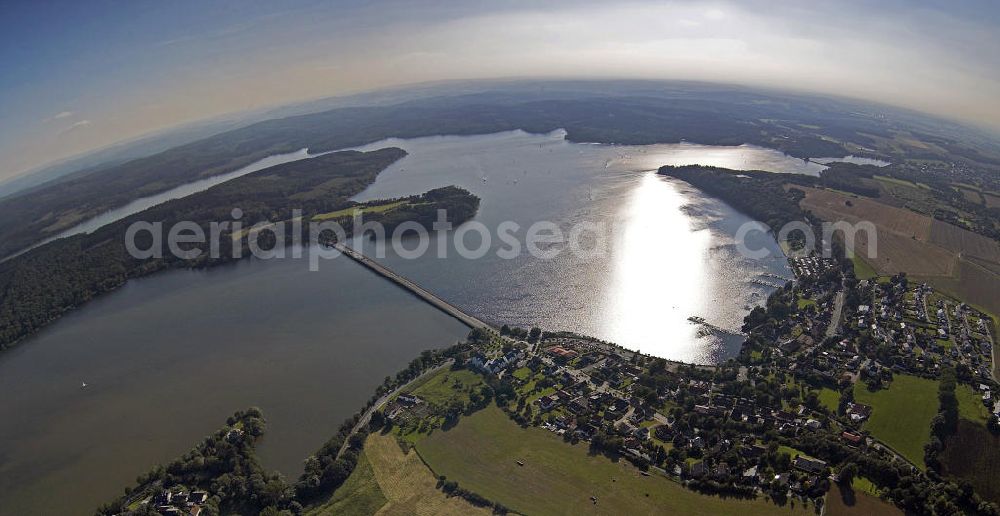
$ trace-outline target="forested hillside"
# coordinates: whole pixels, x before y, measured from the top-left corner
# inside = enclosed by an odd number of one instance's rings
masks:
[[[499,90],[463,96],[432,98],[389,106],[350,107],[256,123],[149,156],[67,178],[23,195],[0,200],[0,256],[8,255],[86,219],[140,197],[152,195],[194,180],[229,172],[267,156],[307,148],[314,152],[348,148],[390,137],[408,138],[444,134],[481,134],[517,129],[542,133],[565,127],[571,141],[631,144],[666,143],[684,141],[718,145],[754,144],[777,149],[797,157],[841,156],[860,148],[877,148],[880,155],[901,157],[895,135],[904,128],[930,129],[901,113],[897,123],[873,116],[881,107],[810,97],[667,83],[597,83],[559,83],[511,91]],[[995,159],[941,136],[934,136],[941,150],[929,151],[935,159],[977,159],[988,163]]]
[[[234,242],[241,247],[233,254],[234,240],[227,231],[220,240],[218,258],[211,258],[209,243],[187,245],[184,249],[198,248],[202,253],[195,259],[183,259],[171,254],[165,235],[160,244],[160,258],[137,259],[128,253],[125,243],[126,229],[134,222],[161,222],[165,234],[173,224],[182,221],[193,221],[209,236],[211,222],[231,221],[234,207],[242,210],[243,229],[259,222],[283,222],[292,219],[293,210],[300,209],[306,221],[311,215],[345,209],[357,205],[348,199],[364,189],[387,166],[406,154],[396,147],[366,153],[355,151],[341,152],[273,167],[224,183],[200,193],[159,205],[102,228],[90,234],[83,234],[55,241],[0,264],[0,349],[10,345],[91,299],[121,286],[128,280],[171,267],[201,267],[228,262],[248,254],[245,234]],[[449,218],[456,225],[472,217],[477,212],[479,199],[466,191],[455,187],[447,187],[404,199],[399,210],[372,213],[364,219],[384,223],[388,230],[406,220],[414,220],[429,226],[439,208],[447,209]],[[148,232],[141,232],[136,239],[138,249],[150,249],[153,241]],[[292,235],[288,230],[286,237],[290,242]],[[272,240],[261,245],[276,245]],[[263,240],[272,233],[263,233]],[[348,234],[352,228],[345,224]]]

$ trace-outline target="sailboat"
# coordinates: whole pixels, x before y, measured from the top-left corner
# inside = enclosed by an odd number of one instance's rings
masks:
[[[86,382],[82,382],[81,388],[85,388],[87,387],[87,383]]]

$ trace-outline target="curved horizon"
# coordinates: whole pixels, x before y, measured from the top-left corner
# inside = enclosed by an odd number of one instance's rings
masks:
[[[1000,86],[997,57],[982,50],[1000,46],[997,25],[1000,9],[988,2],[871,2],[856,0],[835,6],[749,1],[684,1],[659,3],[641,0],[611,7],[595,2],[556,2],[543,7],[518,1],[484,7],[452,2],[339,2],[332,4],[304,0],[289,4],[213,2],[209,4],[43,5],[9,2],[0,8],[0,56],[9,69],[0,80],[0,182],[83,154],[185,125],[317,99],[444,81],[579,78],[707,81],[845,97],[910,109],[994,131],[1000,128],[1000,108],[994,98]]]

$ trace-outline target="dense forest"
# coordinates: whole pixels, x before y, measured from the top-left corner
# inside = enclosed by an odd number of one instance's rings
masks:
[[[739,211],[765,224],[775,232],[790,221],[807,221],[807,213],[801,209],[798,203],[804,193],[794,188],[787,189],[783,186],[791,180],[814,185],[819,184],[819,179],[808,176],[797,176],[793,174],[781,174],[759,171],[736,171],[723,168],[693,165],[689,166],[664,166],[659,169],[659,174],[680,179],[725,202]]]
[[[744,90],[716,86],[664,83],[596,83],[543,84],[464,95],[432,98],[386,106],[344,107],[312,114],[269,120],[226,132],[142,158],[71,175],[27,193],[0,200],[0,256],[11,254],[62,229],[72,220],[86,219],[143,196],[155,194],[188,182],[232,171],[269,155],[308,148],[313,152],[348,148],[390,137],[408,138],[444,134],[482,134],[518,129],[539,133],[564,128],[570,141],[630,144],[667,143],[685,141],[717,145],[757,144],[800,157],[844,156],[849,151],[845,145],[876,147],[907,127],[923,136],[938,126],[901,112],[894,123],[872,115],[886,108],[819,98]],[[941,151],[931,151],[934,159],[992,159],[953,139],[933,135]],[[879,156],[892,157],[893,147],[889,146]],[[951,133],[960,129],[945,127]]]
[[[257,223],[290,221],[296,209],[308,220],[310,216],[357,206],[349,198],[364,189],[387,166],[405,155],[401,149],[388,148],[365,153],[355,151],[341,152],[272,167],[221,184],[197,194],[167,202],[101,228],[94,232],[58,240],[0,264],[0,350],[12,344],[93,298],[122,286],[127,280],[172,267],[203,267],[232,261],[249,255],[246,233],[236,240],[226,231],[219,240],[219,251],[213,259],[209,243],[187,244],[181,249],[202,251],[198,257],[187,259],[171,254],[166,236],[159,241],[158,249],[150,232],[140,232],[135,239],[138,248],[158,251],[159,257],[137,258],[130,255],[125,245],[127,228],[134,222],[162,223],[163,232],[179,221],[193,221],[209,236],[212,222],[233,220],[233,208],[242,210],[240,221],[246,229]],[[413,220],[429,228],[439,209],[447,210],[448,220],[457,225],[471,218],[478,211],[479,199],[466,191],[455,187],[447,187],[404,199],[399,210],[372,213],[364,217],[366,221],[383,222],[388,231],[405,220]],[[266,249],[275,245],[272,232],[261,232],[260,246]],[[291,243],[294,234],[286,230],[286,243]],[[350,234],[351,224],[344,224],[345,233]]]

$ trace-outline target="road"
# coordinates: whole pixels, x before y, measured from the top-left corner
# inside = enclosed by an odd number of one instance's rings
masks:
[[[449,315],[457,319],[471,328],[485,329],[495,331],[491,325],[475,317],[464,312],[457,307],[441,299],[427,290],[401,275],[387,268],[354,249],[341,243],[337,243],[333,246],[343,254],[376,273],[386,278]]]
[[[842,310],[845,299],[845,292],[842,286],[836,295],[833,312],[831,315],[831,320],[826,332],[826,337],[828,338],[833,336],[838,333]]]
[[[431,368],[425,371],[416,377],[381,397],[363,414],[349,434],[345,438],[344,442],[338,452],[335,458],[339,458],[347,448],[350,437],[366,426],[370,420],[373,413],[383,407],[388,400],[415,382],[446,367],[450,367],[455,360],[449,358],[439,365]]]

